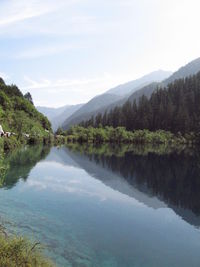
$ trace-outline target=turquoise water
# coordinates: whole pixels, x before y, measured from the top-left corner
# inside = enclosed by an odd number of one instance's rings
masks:
[[[200,233],[199,229],[200,221],[200,161],[197,155],[174,154],[161,156],[152,153],[147,156],[137,155],[130,151],[120,155],[93,152],[87,153],[71,150],[67,148],[52,148],[32,147],[10,154],[7,158],[10,168],[7,173],[4,183],[4,187],[0,190],[0,219],[10,232],[29,236],[33,239],[39,240],[46,245],[46,252],[56,262],[57,266],[132,267],[159,267],[200,266]]]

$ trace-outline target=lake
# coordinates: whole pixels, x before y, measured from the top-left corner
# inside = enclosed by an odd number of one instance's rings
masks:
[[[10,232],[28,236],[32,239],[41,241],[46,247],[46,252],[55,262],[57,266],[90,267],[182,267],[196,267],[200,265],[200,153],[193,151],[181,151],[165,154],[161,151],[145,153],[143,148],[137,149],[126,146],[111,147],[107,146],[94,147],[74,145],[70,147],[46,147],[38,146],[26,147],[7,155],[6,160],[9,168],[1,183],[0,196],[0,220]]]

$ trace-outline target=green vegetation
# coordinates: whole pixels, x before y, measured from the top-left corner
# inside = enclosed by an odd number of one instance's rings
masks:
[[[51,126],[47,118],[37,111],[33,105],[26,99],[22,95],[14,94],[12,86],[5,86],[0,83],[0,110],[1,124],[5,131],[11,131],[16,133],[18,137],[23,133],[27,133],[35,135],[41,134],[44,135],[46,129],[51,131]],[[11,91],[8,91],[8,87],[9,89]]]
[[[138,155],[145,156],[149,154],[153,153],[157,155],[165,155],[176,152],[177,154],[184,152],[188,154],[192,154],[195,150],[194,151],[194,147],[187,146],[183,144],[180,144],[175,146],[171,146],[167,144],[151,144],[151,143],[143,145],[144,144],[136,144],[138,145],[128,143],[124,144],[125,143],[117,144],[119,145],[108,143],[99,144],[87,143],[81,143],[81,144],[77,142],[73,143],[69,142],[71,143],[66,143],[67,148],[76,153],[77,152],[84,155],[94,155],[92,154],[98,155],[103,157],[106,156],[124,157],[125,154],[129,152],[133,153],[134,155]]]
[[[24,146],[19,149],[15,149],[14,151],[10,151],[6,154],[2,160],[2,167],[5,169],[0,178],[0,188],[7,188],[5,189],[11,188],[21,179],[24,181],[26,181],[32,168],[41,160],[45,158],[48,154],[50,150],[50,146],[45,146],[41,144],[37,144],[39,145],[29,146],[28,148]]]
[[[138,101],[127,102],[121,107],[116,107],[110,111],[103,114],[99,114],[95,117],[92,117],[88,120],[81,123],[80,125],[84,127],[99,127],[100,123],[104,127],[108,126],[117,127],[125,127],[127,131],[143,130],[147,129],[153,132],[160,130],[168,131],[176,134],[180,131],[182,134],[194,132],[197,136],[200,131],[200,71],[198,74],[184,79],[180,79],[170,84],[165,88],[158,89],[153,93],[149,100],[146,96],[142,96]]]
[[[0,225],[0,266],[5,267],[9,266],[10,267],[47,267],[54,266],[43,254],[43,250],[42,246],[38,243],[33,243],[24,238],[12,236],[8,236],[3,227]],[[25,147],[7,154],[6,156],[1,153],[0,160],[0,188],[9,188],[16,184],[19,179],[23,179],[26,180],[32,167],[37,163],[40,159],[45,158],[51,148],[39,145],[41,146],[32,146],[28,149]],[[10,168],[11,165],[15,167]],[[3,139],[0,139],[1,143]],[[10,140],[9,138],[4,140]],[[26,164],[23,163],[26,162]]]
[[[8,86],[0,77],[0,124],[5,132],[13,133],[8,137],[0,137],[0,187],[8,187],[16,182],[16,176],[20,171],[19,165],[16,166],[15,173],[9,173],[9,163],[4,155],[4,151],[12,150],[18,147],[22,144],[31,144],[42,143],[46,144],[52,142],[53,138],[51,127],[51,125],[47,118],[37,111],[33,104],[32,98],[29,92],[24,97],[16,85]],[[33,244],[27,240],[19,237],[8,237],[4,231],[0,231],[0,266],[5,267],[14,267],[21,266],[19,267],[42,266],[44,267],[49,266],[54,266],[42,255],[41,246],[38,244]],[[40,155],[36,154],[32,161],[27,153],[24,153],[30,166],[34,165]],[[29,170],[23,169],[23,175],[19,177],[26,179]],[[18,163],[20,162],[17,152],[13,154],[17,156],[12,159]],[[46,151],[40,149],[41,153]]]
[[[173,146],[182,145],[186,144],[191,145],[198,142],[198,137],[194,133],[190,133],[184,134],[178,133],[174,134],[170,132],[166,131],[160,130],[153,132],[146,130],[127,131],[124,127],[119,127],[115,128],[107,126],[105,128],[101,127],[95,128],[91,127],[85,128],[81,126],[74,126],[69,130],[62,132],[59,129],[59,133],[64,136],[66,136],[67,143],[71,142],[88,143],[94,143],[98,144],[105,143],[129,143],[141,145],[154,144],[154,145],[163,144]]]
[[[12,149],[19,146],[22,143],[35,143],[43,141],[47,143],[51,140],[51,125],[47,118],[37,111],[33,104],[32,98],[29,92],[23,96],[23,95],[16,85],[6,85],[2,78],[0,80],[0,125],[2,125],[4,131],[14,133],[10,138],[4,138],[0,142],[0,147],[5,150]]]
[[[100,114],[87,120],[82,122],[79,126],[75,126],[65,132],[58,128],[59,135],[67,136],[67,142],[73,142],[104,143],[108,142],[113,143],[155,144],[167,144],[171,146],[176,146],[180,144],[195,145],[200,142],[200,72],[195,75],[184,79],[177,80],[170,84],[165,88],[158,89],[153,93],[149,100],[146,96],[142,96],[138,101],[127,102],[121,107],[116,107],[108,113]]]
[[[25,267],[52,267],[54,266],[50,261],[46,259],[42,252],[42,248],[40,244],[38,243],[32,243],[27,240],[23,238],[13,237],[8,237],[6,233],[2,233],[1,235],[0,233],[0,266],[3,267],[18,267],[16,266]]]
[[[108,143],[99,145],[95,145],[86,143],[81,144],[75,143],[71,143],[67,145],[69,149],[75,152],[78,157],[73,157],[78,159],[79,164],[83,164],[82,166],[87,168],[90,162],[95,163],[99,168],[90,167],[91,173],[96,173],[95,177],[105,182],[106,179],[110,179],[108,174],[106,178],[99,167],[108,170],[121,176],[132,186],[142,192],[151,197],[155,196],[166,203],[187,220],[191,223],[199,226],[199,220],[194,220],[191,211],[200,217],[200,200],[199,196],[200,188],[200,152],[198,147],[179,147],[179,149],[168,149],[163,145],[153,146],[149,144],[144,146],[129,144],[125,144],[113,145]],[[84,155],[83,160],[80,161],[80,155]],[[95,168],[97,172],[93,172]]]
[[[0,188],[2,186],[2,182],[4,179],[7,169],[7,165],[6,164],[3,156],[1,152],[0,157]]]

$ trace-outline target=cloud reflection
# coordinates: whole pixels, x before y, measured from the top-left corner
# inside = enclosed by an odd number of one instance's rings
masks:
[[[57,162],[50,162],[47,161],[38,163],[36,167],[32,170],[28,180],[22,186],[20,182],[20,190],[27,191],[28,189],[40,191],[50,191],[55,193],[68,194],[76,194],[80,197],[87,197],[96,198],[100,201],[115,200],[113,201],[128,202],[134,205],[145,206],[133,198],[132,198],[112,189],[104,184],[100,181],[90,176],[82,169],[72,166],[66,166]]]

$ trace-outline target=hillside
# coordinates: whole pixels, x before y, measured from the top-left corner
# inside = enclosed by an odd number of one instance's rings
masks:
[[[134,100],[138,101],[140,97],[142,97],[144,95],[148,98],[150,98],[153,92],[158,88],[162,87],[163,85],[162,83],[158,83],[154,82],[155,83],[152,83],[135,92],[130,96],[129,97],[126,101],[129,100],[127,101],[133,102]]]
[[[60,127],[61,127],[65,120],[69,117],[75,112],[83,106],[83,104],[78,104],[76,105],[66,105],[61,107],[55,108],[39,106],[36,107],[38,111],[45,115],[49,120],[51,123],[52,128],[54,132]]]
[[[63,123],[62,128],[66,129],[75,124],[79,123],[83,120],[87,120],[88,119],[92,116],[96,116],[100,111],[102,113],[106,111],[104,110],[109,110],[115,106],[119,106],[124,104],[127,100],[130,94],[135,91],[138,90],[146,85],[151,82],[159,82],[168,77],[172,74],[172,72],[159,70],[154,72],[153,72],[133,81],[120,85],[107,91],[103,94],[94,98],[87,103],[79,110],[73,114]]]
[[[66,108],[60,113],[56,116],[51,119],[50,118],[50,123],[51,121],[53,131],[55,131],[60,127],[61,127],[65,120],[70,117],[73,113],[80,109],[83,105],[84,104],[78,104],[76,105],[66,106]]]
[[[133,100],[137,100],[143,95],[147,96],[149,98],[154,91],[158,88],[161,87],[165,87],[170,83],[174,82],[175,80],[180,79],[187,77],[188,77],[197,73],[200,71],[200,58],[197,58],[179,69],[168,78],[163,81],[160,83],[151,83],[150,85],[146,86],[140,90],[138,90],[131,95],[128,100],[132,102]]]
[[[107,93],[115,94],[120,96],[124,96],[133,92],[140,89],[140,88],[145,86],[153,82],[160,82],[166,79],[172,75],[172,72],[168,71],[159,70],[150,73],[140,78],[118,86],[114,88],[107,91]]]
[[[104,126],[111,126],[115,127],[122,126],[129,130],[142,130],[147,129],[151,131],[163,130],[173,132],[171,133],[176,133],[180,132],[185,134],[191,132],[199,134],[200,128],[200,71],[197,74],[183,79],[176,80],[165,88],[161,88],[154,92],[149,99],[145,96],[140,97],[139,100],[132,103],[128,101],[121,107],[117,107],[109,112],[104,114],[103,117],[100,113],[97,117],[81,124],[85,127],[91,126],[98,127],[100,123]]]
[[[164,80],[163,85],[165,86],[174,81],[177,79],[181,79],[198,73],[200,70],[200,58],[198,58],[190,62],[184,66],[179,69],[175,72],[168,78]]]
[[[170,83],[180,78],[184,78],[188,76],[196,74],[200,69],[200,58],[199,58],[192,61],[186,65],[177,70],[176,72],[169,77],[165,79],[161,82],[156,81],[152,82],[148,85],[143,86],[139,88],[134,89],[132,94],[129,94],[123,97],[119,100],[109,105],[105,106],[105,105],[97,110],[94,111],[87,114],[83,114],[77,118],[75,119],[70,120],[70,117],[63,125],[63,129],[67,129],[71,126],[79,123],[84,120],[89,120],[92,116],[94,117],[98,115],[96,114],[104,114],[106,111],[109,112],[116,107],[120,107],[125,104],[127,100],[131,102],[135,100],[137,100],[143,95],[145,95],[148,99],[154,91],[158,88],[165,87]],[[154,74],[156,73],[155,71]]]
[[[64,122],[62,126],[62,128],[66,129],[70,125],[76,124],[82,121],[84,119],[82,118],[87,118],[91,116],[92,112],[94,112],[105,106],[110,105],[115,102],[119,100],[121,97],[116,95],[110,94],[103,94],[98,96],[97,96],[84,105],[74,113],[66,120]]]
[[[63,112],[64,112],[65,109],[69,107],[69,105],[67,105],[57,108],[48,107],[40,106],[36,106],[37,110],[49,119],[50,121],[55,117],[59,115]]]
[[[24,133],[35,135],[41,135],[39,136],[45,135],[45,129],[51,130],[51,126],[50,123],[46,117],[37,111],[33,104],[25,98],[17,86],[13,85],[6,85],[2,78],[0,81],[0,123],[3,127],[4,131],[14,132],[18,135]]]

